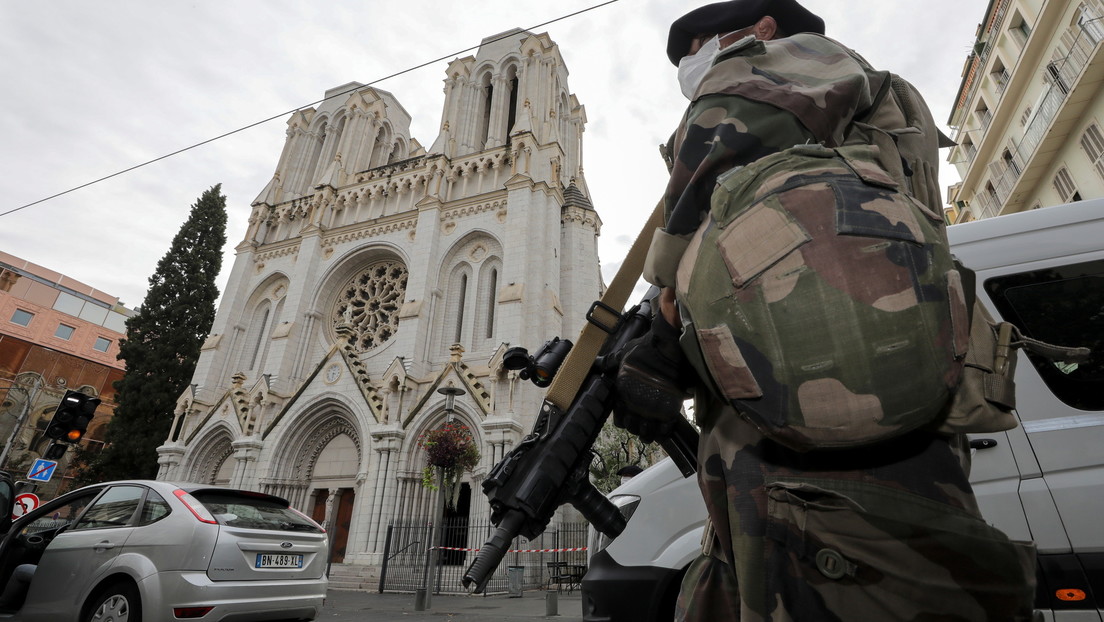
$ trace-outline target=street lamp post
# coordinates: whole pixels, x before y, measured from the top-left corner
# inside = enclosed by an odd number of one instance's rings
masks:
[[[430,538],[431,548],[427,552],[423,578],[424,600],[424,608],[431,609],[432,596],[433,592],[439,590],[439,581],[440,573],[436,572],[439,563],[442,532],[442,526],[445,502],[444,467],[436,466],[438,486],[437,500],[434,518],[431,524],[431,533]],[[463,389],[449,386],[440,388],[437,392],[446,396],[446,423],[451,423],[453,418],[455,398],[466,393]],[[434,569],[435,580],[432,589],[429,584],[430,567]]]
[[[446,413],[446,422],[451,423],[453,419],[454,405],[455,398],[466,393],[464,390],[456,387],[449,386],[447,387],[438,388],[438,393],[442,394],[446,396],[446,403],[445,407]]]

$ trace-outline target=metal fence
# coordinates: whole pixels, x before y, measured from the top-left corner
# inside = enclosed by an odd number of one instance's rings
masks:
[[[432,565],[432,549],[427,544],[432,536],[431,522],[424,520],[396,520],[389,523],[379,587],[379,592],[411,592],[424,587],[436,594],[459,594],[467,592],[461,584],[463,574],[474,559],[475,552],[492,534],[494,526],[488,523],[470,524],[465,518],[445,519],[441,530],[437,564]],[[562,578],[565,573],[579,577],[586,571],[587,522],[554,524],[533,542],[516,537],[508,553],[487,583],[486,593],[505,593],[508,589],[507,568],[523,568],[522,589],[571,589],[570,580]]]

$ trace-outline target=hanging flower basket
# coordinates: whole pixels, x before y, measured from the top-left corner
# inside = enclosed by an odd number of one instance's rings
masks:
[[[418,445],[425,451],[427,464],[423,471],[423,486],[431,490],[437,490],[443,485],[446,501],[450,507],[454,506],[458,497],[460,479],[465,471],[470,472],[479,462],[480,454],[470,430],[466,426],[456,423],[447,423],[441,427],[425,432],[418,440]],[[442,475],[438,482],[438,473]]]

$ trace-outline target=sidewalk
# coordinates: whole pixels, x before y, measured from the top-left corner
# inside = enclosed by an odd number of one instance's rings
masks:
[[[582,622],[582,600],[579,590],[569,593],[555,593],[558,615],[546,618],[546,591],[524,591],[521,598],[511,598],[506,595],[481,596],[433,595],[428,609],[415,612],[415,594],[402,594],[339,590],[330,589],[322,613],[317,619],[333,622],[356,620],[360,622],[392,622],[423,619],[451,620],[477,622],[507,622],[515,620],[550,620],[556,622]]]

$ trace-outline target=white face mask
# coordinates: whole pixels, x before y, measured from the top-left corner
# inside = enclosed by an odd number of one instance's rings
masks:
[[[711,67],[714,60],[721,50],[720,43],[720,34],[708,40],[695,54],[683,57],[680,61],[678,67],[678,78],[682,93],[687,99],[692,100],[705,75]]]
[[[628,482],[631,478],[632,477],[622,476],[620,482],[622,485]]]

